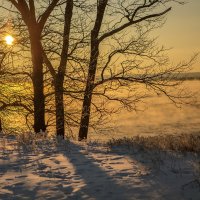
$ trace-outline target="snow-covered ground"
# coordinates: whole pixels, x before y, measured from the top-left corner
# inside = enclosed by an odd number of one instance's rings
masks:
[[[155,199],[180,200],[184,199],[193,200],[200,200],[200,187],[199,183],[200,169],[196,169],[200,166],[198,156],[190,153],[184,155],[171,152],[147,151],[138,148],[128,149],[122,146],[120,146],[110,148],[102,144],[79,142],[64,142],[57,144],[50,141],[42,142],[34,147],[31,151],[18,146],[15,139],[2,139],[1,137],[0,142],[0,200],[46,199],[59,200],[72,199],[120,200],[139,199],[143,200]]]

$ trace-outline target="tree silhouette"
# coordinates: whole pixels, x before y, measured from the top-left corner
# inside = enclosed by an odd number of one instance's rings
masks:
[[[174,103],[178,98],[178,96],[169,93],[168,87],[176,87],[180,83],[171,81],[176,75],[187,68],[193,60],[193,58],[187,63],[180,64],[166,68],[165,67],[168,63],[168,59],[162,53],[166,50],[162,47],[160,48],[155,48],[156,44],[154,39],[149,39],[149,33],[153,30],[162,26],[164,17],[171,9],[170,3],[178,3],[182,4],[183,2],[168,0],[162,1],[158,0],[150,1],[118,1],[98,0],[96,6],[96,17],[94,21],[94,25],[91,31],[90,42],[90,59],[89,63],[81,117],[79,133],[79,141],[87,138],[91,112],[91,107],[93,104],[92,97],[97,95],[99,99],[101,97],[110,101],[117,101],[126,107],[132,109],[131,104],[135,105],[138,101],[147,96],[142,94],[132,93],[137,85],[145,85],[148,90],[152,90],[156,93],[162,93],[168,96]],[[124,98],[112,94],[120,90],[120,88],[126,88],[130,94]],[[109,53],[105,44],[109,45],[110,51]],[[122,61],[115,64],[117,59],[121,59]],[[101,52],[106,52],[103,56]]]
[[[34,101],[34,130],[37,134],[40,130],[44,131],[46,130],[45,117],[45,103],[43,73],[43,58],[41,40],[41,35],[45,24],[48,18],[55,7],[59,1],[60,0],[52,0],[47,7],[44,12],[37,17],[36,12],[35,6],[35,2],[32,0],[27,1],[21,0],[10,0],[9,2],[13,4],[17,10],[21,15],[22,18],[28,29],[30,42],[31,44],[31,51],[33,68],[32,81],[33,79]]]
[[[64,88],[63,90],[64,83],[64,79],[66,71],[66,67],[68,58],[69,40],[70,34],[71,22],[73,10],[73,0],[67,0],[66,3],[64,18],[64,23],[63,40],[61,53],[60,58],[60,63],[56,72],[51,62],[44,51],[43,52],[44,61],[50,72],[53,78],[54,87],[55,91],[55,95],[56,115],[56,130],[57,136],[62,136],[60,137],[64,138],[65,131],[65,127],[64,106]]]

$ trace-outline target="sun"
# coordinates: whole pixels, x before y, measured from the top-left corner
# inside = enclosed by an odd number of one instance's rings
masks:
[[[14,39],[11,35],[7,35],[5,38],[5,41],[7,45],[13,45]]]

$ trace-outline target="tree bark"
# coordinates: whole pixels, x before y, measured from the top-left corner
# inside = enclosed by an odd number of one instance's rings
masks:
[[[44,90],[43,71],[43,64],[42,49],[40,40],[40,36],[37,31],[37,29],[36,28],[33,32],[33,29],[30,34],[31,48],[32,59],[33,67],[33,73],[32,77],[33,81],[34,99],[34,131],[37,133],[41,131],[45,131],[46,130],[45,119],[45,101]]]
[[[79,141],[84,140],[82,139],[87,139],[89,125],[91,109],[92,95],[92,94],[94,87],[94,83],[97,65],[97,61],[99,53],[99,47],[98,42],[94,37],[93,32],[92,30],[91,37],[93,41],[92,42],[91,49],[92,47],[91,54],[90,64],[89,68],[88,75],[84,97],[82,108],[81,120],[80,124],[79,135]]]
[[[2,126],[2,121],[0,117],[0,133],[3,131]]]
[[[57,136],[59,136],[63,138],[64,139],[65,130],[64,121],[65,123],[64,114],[64,103],[63,86],[63,78],[59,77],[61,78],[56,78],[55,81],[55,96],[56,112],[56,128]]]
[[[86,89],[85,90],[84,99],[82,107],[81,121],[80,123],[79,136],[78,140],[80,141],[84,139],[87,139],[89,125],[90,117],[91,107],[92,97],[93,83],[89,81],[87,81]],[[94,72],[93,75],[95,74]],[[91,80],[92,82],[92,79]]]

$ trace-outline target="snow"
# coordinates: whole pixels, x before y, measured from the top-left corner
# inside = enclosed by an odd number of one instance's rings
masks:
[[[14,138],[0,138],[0,200],[41,199],[50,199],[54,200],[77,199],[116,200],[159,199],[173,200],[185,199],[200,200],[200,190],[199,179],[200,173],[196,167],[199,167],[199,158],[197,154],[188,153],[184,155],[173,152],[146,151],[138,148],[128,149],[123,146],[114,146],[110,148],[104,144],[69,141],[65,141],[58,143],[51,141],[38,142],[32,149],[28,147],[23,148],[19,146]]]

